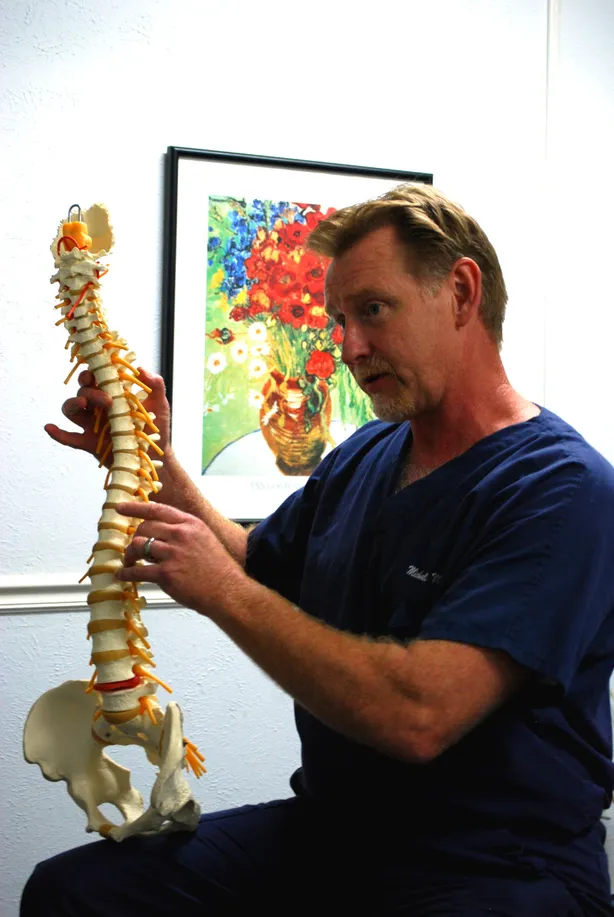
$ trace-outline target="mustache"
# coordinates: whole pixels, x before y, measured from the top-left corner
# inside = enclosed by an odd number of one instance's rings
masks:
[[[374,362],[365,365],[361,365],[360,368],[356,367],[354,371],[354,375],[357,382],[360,384],[366,380],[376,375],[387,373],[394,374],[391,365],[381,361]]]

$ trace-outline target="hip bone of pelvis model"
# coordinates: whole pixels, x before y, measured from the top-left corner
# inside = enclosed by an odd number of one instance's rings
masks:
[[[50,282],[59,282],[59,322],[67,330],[74,370],[85,363],[101,389],[113,399],[108,411],[97,408],[96,426],[100,467],[111,460],[105,487],[106,495],[87,574],[90,580],[88,636],[92,646],[91,661],[95,671],[90,681],[69,681],[43,694],[30,709],[24,732],[25,760],[38,764],[48,780],[65,780],[69,794],[89,818],[86,829],[120,841],[130,835],[195,829],[201,811],[192,794],[184,770],[191,769],[197,777],[204,773],[203,756],[183,735],[183,717],[178,704],[170,702],[163,712],[156,697],[158,684],[171,691],[151,670],[155,665],[141,613],[146,603],[135,584],[122,583],[114,578],[139,521],[116,513],[116,505],[127,500],[143,500],[162,489],[158,477],[162,454],[154,416],[142,404],[150,390],[138,379],[134,355],[117,332],[109,330],[100,297],[100,280],[107,270],[101,261],[113,245],[113,236],[105,207],[94,205],[83,215],[71,206],[67,222],[62,222],[51,248],[57,270]],[[159,768],[146,812],[142,796],[130,783],[130,771],[106,756],[105,748],[111,745],[137,745],[143,747],[149,761]],[[112,825],[98,807],[106,802],[115,805],[125,819],[121,825]]]

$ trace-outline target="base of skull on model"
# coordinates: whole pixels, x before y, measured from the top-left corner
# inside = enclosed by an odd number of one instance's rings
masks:
[[[100,280],[108,270],[101,260],[113,246],[113,235],[106,209],[98,204],[73,219],[74,206],[60,226],[51,247],[57,271],[50,280],[59,283],[58,302],[61,317],[56,324],[66,327],[74,367],[66,381],[80,365],[87,365],[99,387],[113,400],[110,409],[96,408],[100,466],[108,464],[105,499],[86,576],[91,580],[87,601],[90,613],[87,630],[94,673],[90,681],[69,681],[44,693],[31,709],[24,729],[24,754],[27,762],[39,764],[46,779],[66,781],[69,794],[88,816],[87,830],[120,841],[132,835],[195,829],[201,812],[183,771],[190,768],[197,777],[204,773],[202,753],[183,736],[183,717],[178,704],[170,702],[163,712],[156,695],[158,685],[171,689],[150,670],[155,664],[141,613],[146,604],[135,583],[120,583],[115,577],[140,520],[117,514],[116,506],[126,500],[145,501],[162,488],[157,476],[163,454],[157,443],[159,435],[154,416],[142,406],[149,390],[138,378],[134,354],[118,333],[109,329],[100,296]],[[146,812],[141,794],[130,783],[130,771],[109,758],[104,749],[113,745],[141,745],[151,763],[159,768]],[[119,825],[111,824],[98,807],[106,802],[115,805],[125,820]]]

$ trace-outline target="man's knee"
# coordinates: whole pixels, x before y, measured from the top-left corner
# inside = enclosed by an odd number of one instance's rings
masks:
[[[25,885],[22,895],[20,917],[82,917],[104,913],[103,902],[109,883],[100,884],[100,876],[112,875],[113,857],[117,857],[117,846],[108,841],[94,841],[62,852],[38,864]],[[120,917],[119,910],[114,917]]]

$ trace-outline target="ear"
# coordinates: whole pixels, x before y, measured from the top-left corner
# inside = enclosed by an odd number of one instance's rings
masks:
[[[478,312],[482,297],[482,271],[474,260],[466,256],[457,260],[453,266],[449,276],[452,287],[453,295],[454,318],[457,329],[465,327]]]

